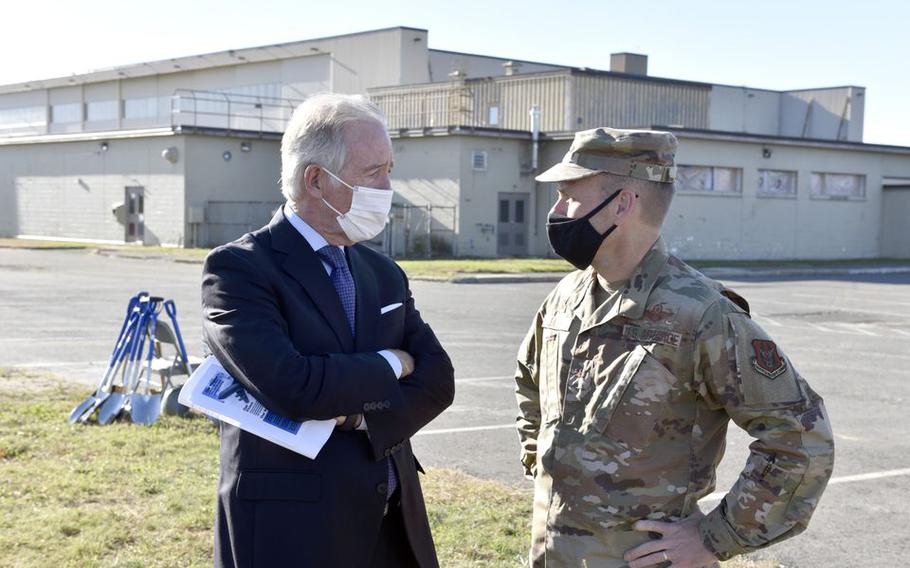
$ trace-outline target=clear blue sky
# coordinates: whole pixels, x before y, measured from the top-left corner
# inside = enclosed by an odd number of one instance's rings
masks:
[[[442,1],[402,2],[398,1],[182,0],[84,0],[80,2],[17,0],[4,7],[3,32],[0,36],[0,84],[47,78],[113,66],[235,48],[256,46],[401,25],[429,29],[429,47],[608,70],[611,52],[626,51],[648,54],[650,75],[779,90],[825,86],[856,85],[866,87],[865,142],[910,146],[910,2],[893,0],[847,2],[842,0],[688,1],[651,0],[647,2],[606,0]]]

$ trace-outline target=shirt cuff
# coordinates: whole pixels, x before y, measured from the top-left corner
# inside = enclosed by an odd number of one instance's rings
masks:
[[[699,529],[703,543],[714,555],[718,560],[725,561],[735,556],[749,551],[749,547],[743,546],[727,520],[724,513],[725,506],[724,501],[699,522]]]
[[[357,426],[356,430],[361,431],[367,431],[368,429],[365,415],[362,415],[361,421],[359,425]]]
[[[391,367],[397,378],[401,379],[402,371],[402,364],[398,357],[389,350],[383,350],[376,352],[380,355],[386,360]]]

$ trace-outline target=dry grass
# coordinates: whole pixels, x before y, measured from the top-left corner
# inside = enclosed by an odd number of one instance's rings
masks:
[[[88,395],[90,389],[65,383],[52,375],[0,369],[0,565],[5,568],[62,567],[183,567],[212,565],[212,527],[218,466],[218,438],[209,420],[164,417],[151,428],[119,423],[104,427],[68,425],[65,419],[74,405]],[[525,566],[531,513],[531,495],[494,481],[479,479],[454,470],[431,469],[423,481],[429,515],[442,567],[494,567]],[[724,564],[724,568],[776,568],[776,564],[735,560]]]

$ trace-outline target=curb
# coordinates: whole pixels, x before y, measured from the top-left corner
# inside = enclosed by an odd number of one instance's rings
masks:
[[[712,279],[722,279],[778,277],[823,276],[860,276],[910,274],[910,264],[906,265],[862,267],[858,266],[828,267],[755,268],[717,267],[697,269]],[[450,276],[441,276],[421,275],[409,277],[410,281],[415,281],[460,284],[535,283],[558,283],[567,273],[476,273]],[[184,258],[165,253],[138,253],[101,248],[79,247],[0,247],[30,250],[89,250],[94,254],[112,257],[142,260],[169,260],[176,263],[200,265],[204,263],[204,258]]]
[[[842,276],[910,274],[910,266],[881,266],[877,267],[816,267],[794,268],[736,268],[730,267],[706,268],[699,271],[712,278],[765,277],[810,276]]]
[[[447,282],[455,284],[481,284],[504,283],[556,283],[562,280],[566,275],[566,273],[515,274],[499,274],[477,273],[479,274],[456,276],[446,280]]]
[[[793,268],[745,268],[723,267],[701,269],[700,272],[713,279],[733,279],[745,277],[755,278],[768,277],[831,276],[891,275],[898,274],[910,274],[910,265],[904,266],[855,267],[815,267]],[[456,276],[449,278],[415,276],[409,279],[413,281],[423,281],[446,282],[456,284],[531,283],[558,283],[566,274],[558,273],[503,274],[478,273],[478,274]]]

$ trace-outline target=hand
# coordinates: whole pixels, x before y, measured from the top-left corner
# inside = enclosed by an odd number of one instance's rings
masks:
[[[352,415],[354,420],[353,425],[350,429],[357,429],[363,421],[363,415],[361,414]],[[343,426],[348,417],[344,416],[335,417],[336,427],[340,427]]]
[[[623,558],[628,562],[630,568],[644,568],[670,561],[672,568],[699,568],[716,565],[717,560],[704,545],[697,525],[704,516],[699,510],[691,516],[681,521],[672,523],[644,520],[636,522],[633,528],[639,531],[648,531],[662,534],[662,539],[647,542],[626,552]]]
[[[390,349],[389,351],[397,357],[401,363],[402,367],[402,371],[400,379],[402,379],[409,375],[413,372],[415,364],[413,357],[408,352],[397,349]]]

